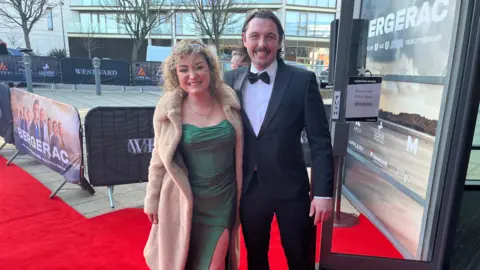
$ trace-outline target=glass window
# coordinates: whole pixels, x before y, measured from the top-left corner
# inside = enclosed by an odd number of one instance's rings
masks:
[[[330,24],[334,19],[335,14],[317,13],[311,13],[291,11],[287,11],[286,16],[286,32],[285,30],[287,36],[302,36],[315,37],[328,38],[330,35]]]
[[[326,14],[319,13],[315,14],[315,37],[319,37],[328,38],[330,37],[330,24],[334,19],[334,14]],[[309,14],[312,15],[314,14]]]
[[[177,13],[176,16],[176,23],[175,27],[176,31],[176,35],[195,35],[196,33],[195,28],[195,23],[192,17],[192,14],[188,13]]]
[[[106,17],[106,21],[107,33],[118,33],[117,26],[117,18],[116,14],[107,14]]]
[[[53,9],[49,8],[47,10],[47,24],[48,30],[53,31],[53,15],[52,10]]]
[[[91,29],[91,14],[87,13],[81,13],[80,16],[80,26],[79,32],[85,32],[89,29]]]
[[[224,30],[223,34],[228,35],[237,35],[241,32],[245,18],[245,13],[237,13],[239,14],[235,14],[230,18],[230,22],[229,24]]]
[[[99,33],[107,33],[106,19],[106,15],[104,14],[100,14],[98,15],[99,21],[98,27],[99,29]]]
[[[298,36],[298,29],[299,17],[300,13],[299,12],[291,11],[287,11],[286,15],[285,26],[285,32],[287,36]]]

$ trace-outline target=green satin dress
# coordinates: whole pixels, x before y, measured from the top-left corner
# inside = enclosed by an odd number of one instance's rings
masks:
[[[230,232],[234,224],[236,205],[235,156],[235,130],[229,121],[225,120],[217,125],[203,128],[188,124],[183,124],[183,134],[179,147],[188,171],[188,175],[194,199],[191,235],[189,252],[186,270],[207,270],[209,266],[219,238],[226,228]]]

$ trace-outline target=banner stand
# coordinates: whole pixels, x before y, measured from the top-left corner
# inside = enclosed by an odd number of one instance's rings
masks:
[[[61,184],[58,186],[56,188],[51,194],[49,197],[51,199],[56,196],[56,195],[63,187],[67,182],[66,180],[63,180]]]
[[[20,152],[18,149],[11,158],[7,161],[6,165],[9,166],[10,163],[14,161],[13,160],[20,154]]]
[[[6,146],[7,142],[4,142],[0,147],[0,151]]]
[[[114,208],[115,207],[113,198],[114,186],[107,186],[108,191],[108,195],[111,208]]]

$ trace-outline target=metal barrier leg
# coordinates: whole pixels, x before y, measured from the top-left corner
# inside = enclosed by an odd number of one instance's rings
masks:
[[[50,197],[51,200],[63,187],[67,182],[65,179],[58,187],[57,185],[57,188],[53,191],[49,197]]]
[[[5,142],[0,146],[0,150],[1,150],[6,146],[7,142]]]
[[[20,152],[20,151],[17,150],[12,157],[8,160],[6,164],[7,166],[10,165],[11,162],[17,157]]]
[[[113,196],[114,186],[109,186],[107,187],[108,189],[108,194],[111,208],[114,208],[115,207],[114,204]]]

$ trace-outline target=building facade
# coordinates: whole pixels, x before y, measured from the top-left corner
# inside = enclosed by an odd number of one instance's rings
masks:
[[[248,14],[259,8],[272,10],[280,19],[286,32],[285,47],[285,59],[305,64],[327,66],[328,62],[330,33],[330,22],[335,19],[336,7],[336,0],[235,0],[238,5],[235,9],[236,14],[233,18],[234,23],[225,29],[221,38],[221,49],[241,45],[241,30],[244,19]],[[68,37],[72,56],[87,57],[91,55],[105,58],[131,60],[131,51],[133,44],[124,26],[117,22],[117,12],[106,9],[104,0],[71,0],[69,8],[71,13],[71,19],[68,24]],[[170,2],[164,1],[160,9],[166,13],[176,10],[175,14],[171,19],[152,30],[148,36],[148,39],[140,49],[138,60],[145,60],[146,50],[147,45],[164,46],[171,46],[175,41],[188,38],[200,38],[209,43],[208,36],[202,35],[200,31],[196,30],[188,9],[183,7],[180,0],[174,0]],[[158,9],[158,6],[152,5],[151,9]]]
[[[68,9],[68,3],[60,1],[60,3],[54,6],[47,7],[45,14],[39,21],[35,23],[29,35],[30,39],[31,48],[35,54],[43,56],[47,55],[53,49],[65,49],[68,55],[69,47],[67,33],[67,26],[65,22],[70,21],[70,13]],[[2,22],[4,23],[0,23],[0,39],[7,43],[8,48],[26,48],[25,38],[21,27],[15,24]],[[7,12],[12,15],[16,14],[14,10]],[[2,17],[0,20],[4,20]]]

